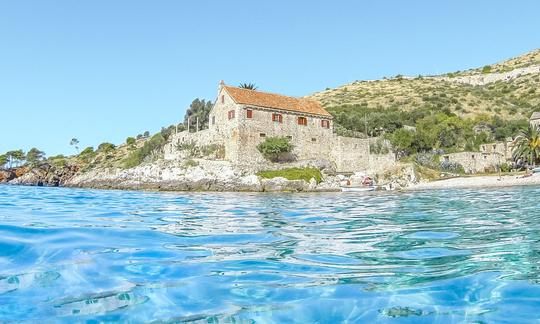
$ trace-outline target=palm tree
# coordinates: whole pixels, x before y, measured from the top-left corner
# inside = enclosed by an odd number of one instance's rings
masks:
[[[513,152],[513,156],[514,160],[521,159],[526,162],[530,165],[534,165],[540,161],[540,129],[536,126],[530,125],[527,129],[521,130],[519,134],[514,141],[515,145]]]
[[[70,145],[75,147],[75,148],[78,154],[79,150],[79,146],[78,148],[79,140],[76,138],[72,138],[70,142]]]
[[[241,83],[239,86],[240,88],[245,89],[252,90],[256,90],[257,88],[257,86],[255,84],[251,83]]]

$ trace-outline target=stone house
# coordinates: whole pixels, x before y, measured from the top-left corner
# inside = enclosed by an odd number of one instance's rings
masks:
[[[537,127],[540,127],[540,112],[535,112],[531,115],[530,120],[530,124]]]
[[[178,157],[175,146],[182,143],[189,142],[198,145],[218,144],[224,146],[224,158],[238,165],[262,164],[267,162],[257,149],[257,145],[269,137],[283,136],[289,138],[294,147],[292,154],[296,160],[325,160],[333,164],[338,172],[346,172],[379,170],[395,164],[394,154],[370,155],[370,146],[376,139],[363,139],[338,136],[333,131],[333,117],[317,101],[228,86],[220,82],[216,101],[209,115],[209,128],[195,133],[182,132],[173,136],[172,143],[165,148],[165,159],[174,159]]]

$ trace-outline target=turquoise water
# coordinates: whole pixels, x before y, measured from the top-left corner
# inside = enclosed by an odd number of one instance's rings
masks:
[[[505,189],[430,191],[395,194],[271,194],[213,193],[171,194],[50,188],[0,186],[0,322],[18,321],[63,322],[160,322],[249,323],[334,323],[338,322],[361,323],[384,322],[400,323],[497,322],[517,323],[537,321],[540,317],[540,187],[524,187]]]

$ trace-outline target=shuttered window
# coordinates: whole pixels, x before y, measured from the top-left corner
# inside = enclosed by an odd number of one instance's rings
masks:
[[[281,114],[272,114],[272,121],[281,123],[283,122],[283,118]]]
[[[330,124],[329,120],[321,120],[321,126],[324,128],[330,128]]]
[[[246,118],[250,119],[253,118],[253,111],[251,109],[247,109],[246,112]]]
[[[307,125],[307,118],[305,117],[298,117],[298,125],[308,126]]]
[[[228,119],[230,120],[235,118],[235,112],[234,110],[230,110],[229,112],[228,110]]]

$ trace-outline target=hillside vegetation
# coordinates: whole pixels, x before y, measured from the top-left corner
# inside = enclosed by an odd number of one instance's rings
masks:
[[[422,77],[405,77],[400,75],[376,81],[357,81],[334,89],[330,89],[314,94],[308,97],[318,100],[334,117],[336,131],[342,135],[353,136],[374,136],[384,134],[388,139],[404,139],[409,143],[408,151],[423,151],[433,148],[445,148],[453,150],[471,150],[477,148],[479,144],[516,135],[517,131],[527,125],[527,121],[533,111],[540,111],[540,49],[503,62],[463,72],[455,72],[440,76]],[[514,73],[509,77],[505,74],[519,68],[530,68],[526,73]],[[476,82],[479,78],[487,84],[477,85],[472,81],[468,84],[468,75]],[[407,145],[401,140],[399,146]]]
[[[505,118],[527,118],[534,111],[540,110],[540,73],[535,73],[521,76],[507,81],[500,81],[482,86],[477,86],[447,81],[447,79],[417,76],[412,78],[399,75],[391,78],[375,81],[358,81],[333,89],[329,89],[309,96],[319,101],[331,112],[341,107],[347,107],[351,109],[362,107],[373,109],[392,108],[408,111],[420,108],[448,109],[452,112],[463,117],[475,116],[481,114],[495,114]],[[540,49],[511,60],[466,72],[451,73],[445,76],[458,76],[480,74],[483,68],[491,73],[507,72],[513,69],[536,65],[540,65]]]

